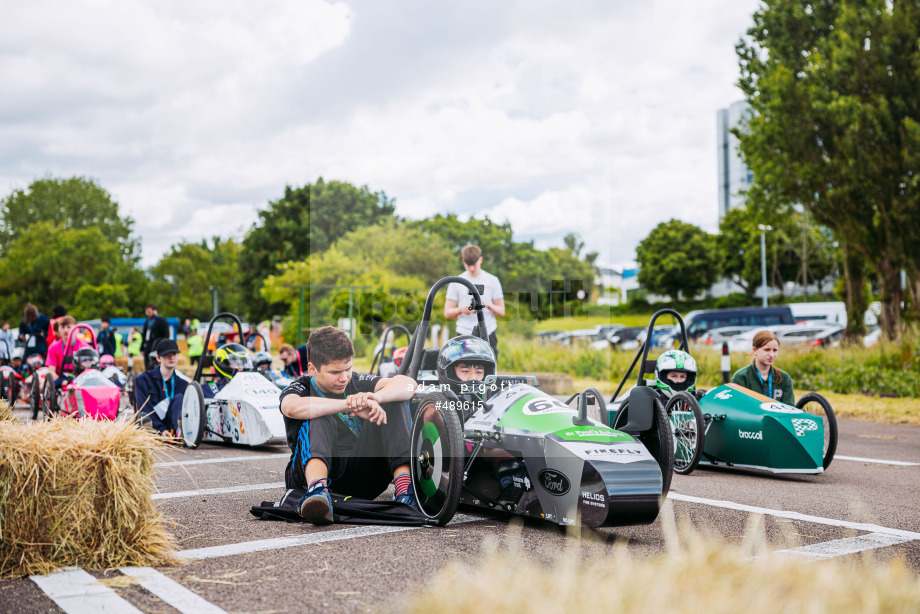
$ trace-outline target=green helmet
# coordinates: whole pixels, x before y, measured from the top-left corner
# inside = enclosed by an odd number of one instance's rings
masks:
[[[667,392],[686,391],[693,390],[697,377],[697,365],[695,359],[686,352],[679,350],[670,350],[660,355],[656,362],[656,387]],[[684,382],[678,383],[671,382],[667,376],[673,372],[682,372],[687,374]]]

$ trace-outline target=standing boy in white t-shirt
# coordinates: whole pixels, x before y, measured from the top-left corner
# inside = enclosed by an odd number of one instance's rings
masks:
[[[504,317],[505,309],[501,284],[497,277],[482,270],[482,251],[477,245],[467,245],[461,252],[462,260],[466,269],[460,276],[471,281],[480,292],[484,309],[483,313],[490,344],[494,352],[498,355],[496,334],[497,324],[496,317]],[[453,282],[448,288],[445,305],[445,318],[458,320],[456,328],[456,334],[473,334],[478,321],[475,311],[470,310],[470,296],[467,287]]]

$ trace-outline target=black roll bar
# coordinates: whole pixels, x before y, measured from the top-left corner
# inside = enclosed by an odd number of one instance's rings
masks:
[[[437,281],[431,288],[428,294],[420,323],[417,326],[410,342],[409,348],[398,373],[402,375],[408,375],[414,379],[417,377],[420,365],[435,295],[440,288],[451,283],[458,283],[468,288],[472,297],[470,308],[476,310],[480,337],[488,343],[488,336],[482,311],[483,307],[480,294],[474,284],[465,278],[454,276],[450,276]]]

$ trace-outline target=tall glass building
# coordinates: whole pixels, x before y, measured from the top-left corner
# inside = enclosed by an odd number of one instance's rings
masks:
[[[720,220],[730,209],[745,205],[745,193],[753,181],[753,174],[742,159],[738,149],[738,139],[729,131],[746,119],[750,112],[750,106],[743,100],[732,104],[726,109],[720,109],[717,113],[718,173],[719,189],[719,216]]]

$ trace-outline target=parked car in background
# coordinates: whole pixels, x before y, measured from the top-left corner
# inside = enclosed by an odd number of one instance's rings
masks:
[[[768,307],[754,307],[708,310],[697,310],[689,312],[684,318],[687,329],[688,336],[695,341],[704,333],[712,329],[733,326],[751,326],[768,327],[794,324],[795,320],[791,310],[788,306],[772,306]]]
[[[777,335],[781,348],[787,348],[809,346],[827,346],[839,343],[845,329],[836,325],[809,325],[787,325],[764,327],[756,327],[735,336],[729,340],[729,351],[734,352],[751,352],[753,344],[753,338],[760,330],[769,330]]]
[[[846,327],[847,321],[845,302],[837,302],[812,302],[790,303],[789,305],[796,323],[799,324],[805,323],[810,324],[827,323]]]
[[[572,345],[582,343],[588,343],[596,341],[596,335],[593,329],[577,329],[579,330],[565,331],[551,339],[555,342],[564,345]]]
[[[597,349],[634,350],[638,347],[637,337],[646,331],[646,327],[623,327],[616,330],[608,332],[605,338],[594,342],[591,346]]]
[[[697,340],[697,345],[705,347],[710,347],[721,351],[722,342],[727,342],[737,335],[744,333],[756,327],[748,326],[731,326],[713,329],[702,334]]]
[[[535,338],[539,341],[546,343],[551,341],[557,336],[563,333],[563,331],[555,330],[547,330],[545,331],[540,331],[535,334]]]

